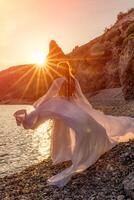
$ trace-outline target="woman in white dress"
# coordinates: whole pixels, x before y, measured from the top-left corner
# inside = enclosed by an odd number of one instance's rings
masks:
[[[113,147],[119,142],[126,141],[134,138],[134,119],[129,117],[114,117],[109,115],[105,115],[104,113],[94,109],[85,97],[82,92],[80,86],[78,82],[73,76],[70,69],[69,65],[63,66],[63,63],[61,63],[61,71],[62,77],[54,80],[48,92],[33,104],[34,109],[31,113],[27,114],[26,110],[21,110],[17,111],[14,115],[16,119],[18,125],[22,125],[26,129],[35,129],[41,124],[45,122],[46,120],[51,119],[53,120],[53,126],[51,134],[51,148],[50,155],[54,164],[69,160],[72,160],[72,165],[68,168],[64,170],[60,173],[52,177],[48,180],[48,184],[53,185],[57,185],[58,187],[62,187],[67,184],[73,175],[86,169],[94,163],[95,163],[100,156],[109,150]]]

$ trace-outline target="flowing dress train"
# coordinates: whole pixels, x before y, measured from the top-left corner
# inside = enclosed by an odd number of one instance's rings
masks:
[[[83,94],[80,87],[79,83],[75,78],[75,91],[73,95],[69,101],[64,97],[59,96],[58,93],[61,86],[65,80],[64,76],[55,80],[50,88],[47,93],[33,104],[34,110],[28,114],[27,114],[26,110],[21,110],[17,111],[14,115],[16,119],[19,119],[20,124],[22,124],[25,129],[35,129],[41,124],[45,122],[46,120],[51,119],[53,120],[53,128],[51,134],[51,150],[50,155],[52,159],[54,164],[56,164],[68,160],[72,160],[72,165],[58,174],[52,177],[48,180],[48,184],[53,185],[57,185],[58,187],[62,187],[67,184],[73,175],[86,169],[94,163],[95,163],[100,156],[111,149],[118,143],[122,141],[127,141],[134,138],[134,119],[129,117],[117,117],[106,115],[102,112],[94,109]]]

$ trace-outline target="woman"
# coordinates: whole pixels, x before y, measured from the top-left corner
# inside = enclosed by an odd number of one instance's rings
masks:
[[[95,163],[100,156],[113,147],[119,142],[130,138],[134,138],[134,119],[129,117],[115,117],[106,115],[103,113],[94,109],[85,97],[82,92],[79,84],[77,80],[72,76],[68,63],[65,68],[62,63],[60,63],[60,68],[62,77],[55,80],[50,88],[46,94],[33,104],[35,109],[31,113],[27,114],[25,110],[17,111],[14,115],[17,121],[18,125],[23,125],[27,129],[33,129],[37,128],[40,124],[44,123],[48,119],[53,119],[54,124],[51,137],[51,152],[50,154],[54,164],[62,162],[68,160],[72,160],[72,165],[58,174],[49,179],[48,182],[51,185],[56,185],[62,188],[70,180],[73,175],[86,169],[94,163]]]

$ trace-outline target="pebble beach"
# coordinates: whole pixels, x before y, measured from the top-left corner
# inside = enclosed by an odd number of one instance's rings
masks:
[[[7,156],[7,170],[1,171],[0,186],[0,199],[3,200],[132,200],[134,195],[126,191],[124,181],[129,174],[133,173],[134,165],[134,141],[130,141],[125,143],[121,143],[108,152],[103,155],[95,164],[90,167],[85,171],[73,177],[71,181],[63,188],[58,188],[55,186],[47,186],[47,179],[61,171],[67,167],[72,163],[66,162],[53,166],[50,157],[47,158],[47,150],[41,146],[36,141],[36,146],[33,146],[33,139],[31,139],[34,134],[29,132],[23,135],[24,138],[22,144],[18,140],[19,136],[15,139],[16,138],[9,137],[11,141],[9,144],[18,143],[18,149],[16,149],[16,144],[12,145],[7,151],[3,157],[4,163]],[[91,101],[93,105],[96,109],[103,110],[107,114],[115,115],[119,115],[134,116],[134,101],[128,102],[125,103],[122,99],[118,99],[109,104],[101,100],[99,101],[95,99],[98,97],[92,97]],[[15,161],[16,165],[11,165],[14,159],[19,159]],[[2,165],[2,157],[0,157],[0,165]],[[49,132],[51,126],[48,126],[47,132]],[[16,158],[11,155],[15,151],[14,156],[17,154]],[[1,131],[4,135],[1,137],[5,137],[3,131]],[[49,141],[49,133],[47,139]],[[46,158],[45,156],[44,152],[46,152]],[[8,143],[5,141],[5,145]],[[9,151],[11,154],[9,156]],[[5,127],[2,128],[5,130]],[[22,164],[22,160],[24,160]],[[20,135],[21,133],[17,134]]]

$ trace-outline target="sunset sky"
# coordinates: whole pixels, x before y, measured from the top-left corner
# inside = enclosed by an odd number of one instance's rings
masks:
[[[0,70],[1,70],[12,65],[15,65],[27,63],[34,63],[38,54],[43,51],[46,56],[48,49],[49,41],[54,38],[60,46],[61,46],[65,53],[69,52],[77,45],[81,45],[88,42],[93,38],[103,33],[104,29],[114,23],[116,19],[117,15],[120,11],[126,11],[130,8],[134,7],[134,0],[21,0],[0,0]]]

